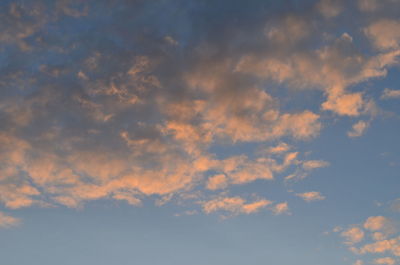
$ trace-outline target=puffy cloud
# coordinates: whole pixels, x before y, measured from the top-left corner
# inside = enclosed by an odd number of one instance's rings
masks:
[[[395,222],[388,218],[383,216],[370,216],[362,225],[365,231],[356,225],[342,232],[341,235],[347,239],[345,244],[349,245],[349,250],[355,254],[373,258],[373,254],[388,254],[396,256],[400,256],[400,237],[391,235],[397,232]],[[373,259],[373,263],[378,264],[394,264],[395,259],[391,257],[381,257]],[[356,248],[353,244],[359,243],[364,240],[364,244]]]
[[[396,264],[396,263],[395,259],[394,259],[390,257],[386,257],[382,258],[378,258],[374,260],[374,263],[377,264],[388,265],[392,265]]]
[[[351,245],[361,242],[364,238],[365,233],[364,232],[363,230],[357,227],[352,227],[342,232],[341,235],[343,237],[347,240],[346,243],[346,244]]]
[[[355,116],[359,116],[364,104],[361,93],[352,93],[350,94],[336,95],[328,97],[328,101],[327,101],[322,104],[322,108],[325,110],[330,110],[336,112],[340,115]]]
[[[45,0],[23,5],[6,3],[0,17],[7,30],[0,34],[0,43],[6,54],[0,77],[0,147],[0,203],[11,209],[33,206],[64,205],[68,207],[82,207],[86,201],[105,199],[124,201],[132,205],[140,205],[142,199],[154,196],[164,202],[176,195],[183,197],[205,183],[204,200],[209,202],[207,209],[220,208],[232,213],[252,213],[270,204],[266,199],[249,202],[235,196],[215,201],[207,197],[212,191],[262,180],[272,181],[276,173],[304,177],[310,170],[327,166],[324,160],[302,161],[300,153],[294,150],[295,142],[316,138],[327,121],[321,111],[331,111],[342,116],[356,116],[368,114],[367,93],[354,91],[352,86],[373,78],[386,76],[388,67],[397,63],[396,32],[390,35],[395,21],[391,21],[388,28],[381,32],[379,21],[365,29],[365,33],[381,48],[378,54],[360,52],[347,32],[336,38],[324,32],[331,27],[324,18],[319,24],[320,14],[328,18],[337,16],[344,7],[344,1],[322,0],[307,16],[297,11],[273,18],[265,17],[261,24],[253,24],[253,13],[238,14],[251,22],[236,28],[224,22],[218,27],[208,25],[179,31],[170,20],[171,14],[164,14],[166,8],[159,9],[164,15],[153,21],[144,8],[164,7],[167,2],[140,6],[135,2],[117,1],[108,9],[110,21],[107,34],[97,34],[102,12],[90,12],[92,2],[58,1],[52,9]],[[325,98],[316,104],[322,107],[292,108],[285,105],[294,96],[305,94],[317,89]],[[188,27],[197,23],[210,23],[203,18],[174,16],[174,23]],[[241,145],[250,144],[265,146],[281,143],[259,156]],[[275,214],[288,213],[288,204],[284,202],[269,207]],[[76,27],[83,18],[94,27],[90,34],[83,28]],[[282,91],[289,87],[288,95],[278,96],[273,87],[277,84],[282,85]],[[120,20],[128,15],[139,17],[139,24]],[[234,155],[220,150],[221,146],[239,150]],[[248,3],[255,11],[259,3]],[[317,198],[322,195],[303,195],[307,198]],[[179,8],[200,8],[197,4]],[[45,30],[51,24],[53,31]],[[162,23],[166,16],[169,23]]]
[[[400,98],[400,90],[394,90],[386,88],[385,88],[381,96],[382,99],[389,99],[396,98]]]
[[[2,212],[0,212],[0,228],[7,228],[19,225],[21,221],[20,220],[20,219],[10,216],[7,215]]]
[[[211,177],[210,177],[207,183],[207,188],[211,190],[214,190],[226,187],[227,185],[227,179],[225,175],[223,174],[217,174],[219,175],[215,175]]]
[[[282,202],[284,203],[279,203],[273,206],[272,209],[272,210],[275,215],[285,214],[289,214],[290,213],[289,211],[289,207],[287,202]]]
[[[318,192],[312,191],[314,192],[308,192],[296,194],[298,196],[304,200],[308,202],[316,201],[320,200],[324,200],[326,198],[323,196]]]
[[[372,216],[367,219],[363,225],[365,229],[372,231],[374,231],[373,237],[377,240],[381,240],[394,233],[398,231],[396,227],[395,222],[388,218],[381,216]]]
[[[358,137],[362,136],[364,132],[367,128],[368,127],[368,123],[364,121],[359,121],[352,126],[352,130],[347,133],[348,136],[351,137]]]
[[[364,29],[365,34],[370,38],[376,48],[381,50],[396,49],[400,49],[400,34],[398,30],[400,23],[399,21],[395,20],[386,19],[382,19],[373,23]]]
[[[382,230],[389,221],[388,219],[382,216],[372,216],[374,217],[369,217],[364,224],[364,228],[373,231]]]
[[[357,116],[365,112],[367,107],[364,99],[362,93],[352,93],[347,90],[349,86],[374,78],[386,75],[386,68],[396,63],[396,59],[400,52],[396,50],[368,57],[358,52],[350,35],[345,33],[330,44],[315,50],[309,51],[299,51],[295,50],[281,58],[276,58],[269,54],[262,56],[247,55],[242,57],[236,67],[236,71],[253,75],[266,80],[272,80],[280,83],[284,83],[290,86],[298,89],[311,88],[323,89],[328,99],[321,104],[322,109],[332,111],[340,115]]]
[[[365,245],[360,248],[360,252],[361,254],[372,253],[380,253],[391,252],[393,255],[400,256],[400,243],[398,238],[392,238],[394,239],[383,240],[368,244]]]

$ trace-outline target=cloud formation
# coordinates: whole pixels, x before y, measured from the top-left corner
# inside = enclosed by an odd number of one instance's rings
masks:
[[[202,6],[185,4],[181,1],[172,2],[110,1],[55,1],[53,6],[47,0],[27,3],[4,3],[0,17],[7,30],[0,33],[0,47],[5,55],[0,58],[0,162],[0,201],[5,208],[14,209],[34,206],[45,207],[64,206],[74,208],[83,207],[87,202],[101,199],[121,201],[138,207],[146,199],[166,201],[171,198],[187,198],[197,190],[200,194],[193,202],[194,208],[201,199],[203,212],[227,211],[236,214],[251,214],[269,206],[274,214],[289,213],[288,202],[273,204],[266,200],[245,201],[242,193],[215,199],[216,193],[222,190],[229,192],[233,186],[245,186],[255,182],[268,183],[282,181],[275,176],[286,175],[285,180],[301,180],[314,169],[327,167],[329,163],[322,158],[304,159],[305,150],[297,150],[298,142],[314,140],[330,122],[341,117],[363,119],[375,115],[376,105],[373,97],[356,86],[373,79],[385,77],[389,68],[398,64],[400,52],[397,19],[377,18],[372,21],[361,20],[356,30],[349,28],[349,32],[331,28],[331,21],[342,15],[347,4],[343,1],[324,0],[307,3],[307,10],[279,11],[275,17],[263,14],[259,5],[268,5],[279,10],[279,4],[248,2],[249,8],[242,11],[229,9],[226,20],[216,24],[214,20],[191,14],[203,14]],[[358,1],[358,7],[365,13],[381,8],[381,4],[374,1]],[[359,120],[347,135],[354,137],[361,135],[370,124]],[[306,201],[323,200],[323,196],[316,191],[297,195]],[[297,107],[296,102],[303,99],[303,95],[312,95],[315,105]],[[358,39],[370,40],[371,49],[366,52],[358,47]],[[384,90],[383,99],[396,97],[396,90]],[[357,231],[343,235],[353,242]],[[232,24],[236,18],[246,22],[239,26]],[[178,16],[171,12],[175,8],[183,11]]]
[[[375,258],[372,262],[376,264],[396,264],[396,257],[400,257],[400,238],[398,235],[398,230],[396,224],[392,219],[382,216],[372,216],[367,218],[363,224],[351,227],[340,234],[342,236],[346,238],[345,244],[349,246],[349,250],[358,255],[365,255],[372,256],[377,254],[386,255],[386,257],[381,257]]]

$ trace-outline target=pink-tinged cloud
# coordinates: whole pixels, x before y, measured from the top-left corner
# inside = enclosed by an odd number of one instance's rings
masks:
[[[208,214],[219,211],[232,213],[233,214],[249,214],[257,212],[261,209],[264,208],[272,203],[271,201],[263,199],[254,201],[252,202],[248,202],[244,199],[240,197],[222,197],[207,201],[202,204],[204,212]]]
[[[290,214],[289,209],[288,203],[286,202],[282,202],[284,203],[279,203],[273,206],[272,208],[272,212],[276,215],[286,214]]]
[[[396,256],[400,256],[400,243],[399,238],[393,238],[391,239],[383,240],[372,243],[371,244],[367,244],[361,247],[359,251],[361,254],[374,253],[384,253],[389,252]]]
[[[212,190],[214,190],[224,188],[226,187],[228,183],[227,182],[227,177],[223,174],[217,174],[219,175],[215,175],[211,177],[210,177],[207,183],[207,189]]]
[[[396,260],[390,257],[385,257],[383,258],[378,258],[374,260],[374,264],[383,265],[392,265],[396,264]]]
[[[312,192],[308,192],[296,194],[297,196],[301,198],[307,202],[318,201],[323,200],[326,198],[319,193],[321,192],[317,192],[313,191]]]
[[[9,216],[4,213],[0,212],[0,228],[8,228],[16,226],[20,224],[21,223],[20,219],[10,216]]]
[[[321,0],[317,3],[316,7],[319,12],[325,17],[328,18],[332,18],[337,16],[341,13],[343,9],[342,2],[337,0]]]
[[[370,38],[374,46],[378,49],[382,50],[399,49],[400,47],[400,34],[398,30],[400,26],[400,21],[387,19],[382,19],[374,22],[366,28],[364,30],[365,34]]]
[[[363,230],[357,227],[353,227],[346,230],[341,233],[341,236],[345,238],[346,240],[345,244],[352,245],[361,242],[364,238],[365,233],[364,232]]]
[[[359,121],[352,126],[352,130],[351,130],[346,134],[350,137],[358,137],[362,136],[366,129],[368,128],[369,124],[367,122],[363,121]]]
[[[382,99],[395,99],[400,98],[400,90],[397,90],[385,88],[381,96]]]

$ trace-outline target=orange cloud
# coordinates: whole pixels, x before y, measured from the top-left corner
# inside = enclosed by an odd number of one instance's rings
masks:
[[[400,22],[396,20],[383,19],[373,23],[364,29],[365,34],[370,38],[376,48],[381,50],[396,49],[400,49],[400,34],[398,30],[400,26]]]
[[[208,214],[218,211],[224,211],[229,212],[233,214],[249,214],[257,212],[261,209],[272,203],[272,202],[264,199],[255,201],[248,204],[243,198],[239,197],[221,197],[203,203],[203,211]]]
[[[212,190],[214,190],[224,188],[227,186],[227,179],[225,175],[223,174],[217,174],[219,175],[215,175],[211,177],[210,177],[207,183],[207,189]]]
[[[272,210],[275,215],[286,214],[284,213],[289,214],[289,207],[287,202],[285,202],[277,204],[272,207]]]
[[[342,232],[341,235],[343,237],[347,239],[346,244],[351,245],[361,242],[364,238],[365,233],[364,232],[363,230],[357,227],[352,227],[354,228],[351,228]]]
[[[326,198],[323,196],[318,192],[304,192],[306,193],[301,193],[296,195],[300,197],[304,200],[308,202],[316,201],[320,200],[324,200]]]
[[[367,122],[363,121],[359,121],[352,126],[352,130],[347,133],[348,136],[351,137],[360,137],[364,132],[367,128],[369,124]]]
[[[375,265],[376,264],[383,265],[394,265],[396,262],[393,258],[389,257],[385,257],[383,258],[379,258],[374,260]]]
[[[0,228],[8,228],[19,225],[21,223],[20,219],[13,217],[7,215],[1,212],[0,213]]]

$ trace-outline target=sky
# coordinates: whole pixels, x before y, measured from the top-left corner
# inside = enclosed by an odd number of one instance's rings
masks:
[[[0,5],[0,265],[99,265],[118,264],[163,265],[400,265],[400,0],[394,0],[240,0],[1,0]]]

